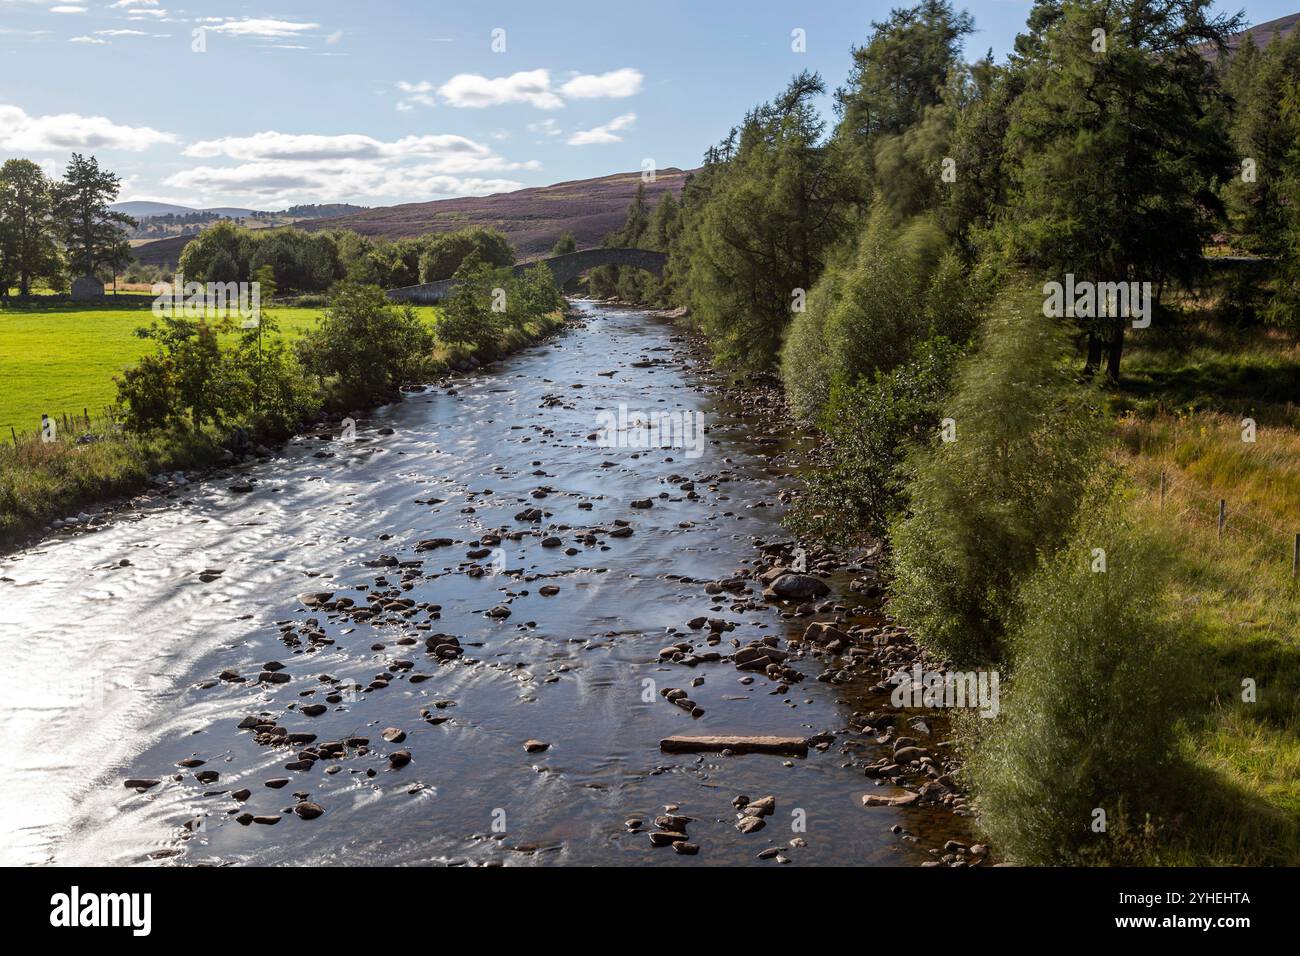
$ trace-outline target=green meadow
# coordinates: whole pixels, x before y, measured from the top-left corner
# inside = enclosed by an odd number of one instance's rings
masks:
[[[42,415],[81,415],[85,409],[94,417],[116,399],[115,377],[154,347],[153,341],[136,336],[135,329],[148,326],[155,320],[149,309],[93,309],[71,304],[59,304],[44,308],[0,308],[0,434],[8,438],[11,427],[19,433],[38,431]],[[295,337],[316,323],[324,309],[287,307],[266,309],[279,325],[279,335]],[[431,306],[417,307],[417,312],[431,324],[438,310]]]

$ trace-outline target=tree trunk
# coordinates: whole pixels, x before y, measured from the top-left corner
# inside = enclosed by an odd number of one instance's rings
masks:
[[[1101,341],[1095,332],[1090,330],[1088,334],[1088,350],[1084,373],[1085,377],[1091,379],[1094,375],[1101,362],[1102,348]]]
[[[1120,375],[1120,365],[1124,342],[1124,325],[1118,324],[1108,344],[1107,367],[1107,376],[1110,381],[1118,383]]]

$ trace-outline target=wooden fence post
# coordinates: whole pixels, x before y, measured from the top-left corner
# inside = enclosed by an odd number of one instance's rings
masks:
[[[1166,474],[1164,469],[1161,469],[1159,476],[1159,504],[1162,509],[1164,504],[1166,491]]]
[[[1220,498],[1218,513],[1218,537],[1222,540],[1225,524],[1226,500]]]

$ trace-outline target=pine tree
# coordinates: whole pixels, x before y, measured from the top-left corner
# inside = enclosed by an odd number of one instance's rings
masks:
[[[1017,242],[1031,264],[1057,274],[1069,273],[1096,282],[1150,282],[1157,292],[1168,280],[1190,281],[1200,269],[1202,250],[1223,210],[1214,191],[1233,169],[1233,154],[1213,105],[1220,93],[1214,72],[1203,53],[1206,44],[1224,49],[1224,38],[1239,28],[1241,18],[1212,15],[1209,0],[1183,0],[1157,5],[1138,0],[1101,5],[1081,0],[1039,5],[1049,26],[1041,37],[1026,46],[1024,92],[1017,100],[1008,138],[1016,170],[1012,201],[1016,206]],[[1104,347],[1108,374],[1118,379],[1128,317],[1087,320],[1090,371],[1100,363]]]
[[[121,261],[129,246],[124,229],[136,226],[136,221],[125,214],[111,211],[109,206],[118,196],[121,178],[101,168],[93,155],[88,159],[74,153],[67,167],[63,181],[56,185],[54,214],[74,267],[82,275],[93,275],[98,267]]]

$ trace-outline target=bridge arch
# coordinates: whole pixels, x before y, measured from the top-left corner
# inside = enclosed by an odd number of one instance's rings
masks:
[[[565,283],[598,266],[615,265],[640,268],[662,278],[667,256],[661,252],[631,248],[599,248],[575,252],[513,266],[516,276],[539,263],[545,264],[551,271],[558,286],[562,287]],[[432,304],[449,297],[456,281],[448,279],[389,290],[385,293],[391,301],[419,304]]]

